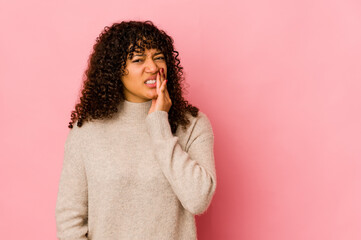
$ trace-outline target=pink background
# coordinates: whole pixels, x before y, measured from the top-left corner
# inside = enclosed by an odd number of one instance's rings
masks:
[[[291,1],[287,0],[221,1],[190,0],[114,1],[10,1],[0,0],[0,106],[1,110],[0,175],[0,239],[30,239],[43,240],[56,239],[55,205],[63,157],[63,150],[70,115],[75,103],[88,57],[96,38],[104,26],[123,20],[151,20],[173,37],[184,67],[188,84],[186,98],[208,115],[213,125],[215,136],[215,151],[218,185],[213,201],[207,213],[197,218],[199,240],[356,240],[361,239],[361,64],[361,2],[357,0],[307,0]]]

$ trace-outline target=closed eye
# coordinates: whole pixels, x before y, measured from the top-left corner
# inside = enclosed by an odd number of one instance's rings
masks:
[[[158,60],[163,60],[166,58],[162,57],[159,57],[155,59],[157,60],[160,59]],[[142,61],[142,59],[138,59],[131,62],[136,62],[134,63]]]

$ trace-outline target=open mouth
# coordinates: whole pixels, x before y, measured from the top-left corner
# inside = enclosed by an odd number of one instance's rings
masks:
[[[145,82],[145,85],[151,88],[157,87],[156,86],[156,80],[149,80]]]

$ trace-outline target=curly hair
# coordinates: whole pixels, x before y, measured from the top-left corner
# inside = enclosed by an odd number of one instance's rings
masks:
[[[195,118],[198,114],[198,108],[189,104],[182,96],[184,76],[183,75],[183,69],[178,58],[179,53],[174,50],[173,39],[162,30],[158,29],[150,20],[147,21],[123,21],[120,23],[113,23],[112,26],[106,26],[97,38],[89,58],[87,68],[84,73],[81,93],[80,102],[75,105],[75,109],[71,113],[71,120],[68,127],[73,129],[73,125],[76,121],[78,128],[82,126],[84,121],[89,121],[93,119],[104,119],[111,118],[118,110],[118,104],[125,99],[121,77],[125,75],[126,60],[132,58],[135,51],[147,49],[158,49],[164,53],[167,69],[167,89],[172,102],[172,105],[168,113],[168,118],[173,135],[176,132],[178,125],[182,125],[184,130],[190,122],[185,113],[189,113]]]

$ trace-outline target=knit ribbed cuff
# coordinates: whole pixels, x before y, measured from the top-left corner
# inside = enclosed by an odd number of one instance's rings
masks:
[[[163,140],[168,139],[173,137],[168,119],[168,112],[159,110],[151,113],[147,115],[146,120],[146,124],[148,132],[152,140],[152,141]]]

